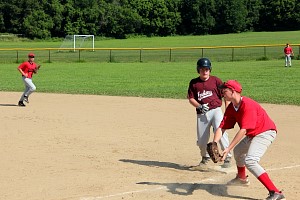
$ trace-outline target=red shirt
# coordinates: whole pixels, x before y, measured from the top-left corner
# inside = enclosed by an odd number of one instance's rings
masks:
[[[292,49],[289,45],[289,47],[285,47],[284,49],[284,53],[287,54],[291,54],[292,53]]]
[[[25,61],[27,62],[22,62],[24,63],[20,64],[18,68],[22,70],[23,72],[28,74],[28,76],[26,77],[31,78],[32,78],[33,73],[37,66],[36,63],[32,62],[31,64],[29,61]]]
[[[246,135],[250,137],[254,137],[259,134],[266,131],[270,130],[274,130],[277,131],[276,125],[274,123],[270,118],[264,109],[255,101],[247,97],[242,97],[242,98],[239,109],[236,111],[232,103],[229,104],[224,114],[223,120],[222,121],[219,127],[223,129],[232,129],[237,122],[240,128],[241,129],[246,129]]]
[[[214,76],[210,76],[208,80],[204,81],[200,79],[200,77],[195,78],[190,81],[188,91],[187,98],[189,99],[194,98],[197,102],[201,104],[205,104],[208,103],[210,109],[213,109],[221,106],[222,104],[222,96],[221,92],[218,88],[218,86],[222,84],[222,80]],[[197,113],[200,114],[200,110],[196,109]]]

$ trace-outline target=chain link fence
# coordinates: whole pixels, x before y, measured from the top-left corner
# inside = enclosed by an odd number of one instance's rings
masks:
[[[20,63],[27,60],[27,54],[31,52],[35,53],[37,62],[47,62],[51,63],[68,62],[187,62],[196,60],[200,57],[207,57],[214,61],[226,62],[227,61],[258,60],[284,59],[284,55],[283,50],[284,46],[282,45],[260,45],[238,46],[225,46],[203,47],[189,47],[167,48],[87,48],[80,48],[76,49],[70,48],[61,49],[53,48],[14,48],[0,49],[0,63]],[[300,44],[292,44],[294,52],[294,59],[299,59],[300,51]]]

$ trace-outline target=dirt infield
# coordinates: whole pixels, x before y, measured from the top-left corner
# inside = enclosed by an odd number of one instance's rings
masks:
[[[137,98],[133,97],[118,97],[83,95],[71,95],[34,93],[31,97],[29,105],[24,108],[15,106],[21,93],[1,92],[0,108],[1,112],[0,156],[1,160],[0,183],[0,195],[3,200],[106,200],[124,199],[147,200],[162,199],[166,200],[199,199],[203,200],[242,199],[250,200],[267,198],[267,190],[250,174],[251,185],[247,188],[229,187],[224,184],[235,176],[235,166],[224,172],[202,172],[189,170],[187,166],[194,165],[199,162],[199,153],[196,144],[196,115],[187,100]],[[269,149],[261,162],[268,172],[271,178],[279,188],[283,190],[288,200],[300,199],[300,147],[298,143],[300,138],[300,107],[293,106],[262,104],[278,127],[279,135]],[[230,130],[230,139],[234,136],[236,130]]]

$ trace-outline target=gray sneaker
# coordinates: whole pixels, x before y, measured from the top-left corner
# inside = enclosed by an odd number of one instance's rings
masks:
[[[223,168],[230,168],[231,166],[231,157],[227,157],[224,161],[224,163],[220,166]]]
[[[208,157],[202,157],[202,159],[199,164],[200,165],[207,165],[208,163],[211,159]]]
[[[269,195],[266,199],[267,200],[285,200],[286,199],[280,190],[280,192],[271,191],[270,190]]]
[[[211,159],[208,157],[202,157],[202,159],[199,164],[200,165],[190,167],[190,170],[197,171],[201,171],[207,169],[207,165],[208,163]]]
[[[237,177],[233,179],[227,183],[227,185],[236,186],[241,186],[246,187],[250,185],[250,180],[249,182],[248,176],[244,179],[242,179],[237,176],[235,176]]]

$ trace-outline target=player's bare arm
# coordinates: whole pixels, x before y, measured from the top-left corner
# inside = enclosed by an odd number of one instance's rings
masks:
[[[190,98],[189,100],[190,104],[194,106],[195,108],[199,107],[200,104],[193,98]]]
[[[220,140],[222,136],[225,131],[225,129],[218,128],[215,133],[214,135],[213,142],[219,142],[219,140]]]
[[[228,148],[230,149],[230,150],[234,148],[236,144],[238,144],[241,140],[246,134],[247,133],[246,129],[240,129],[235,136],[230,144]]]
[[[22,69],[18,68],[18,70],[22,75],[23,76],[27,77],[27,74],[25,72],[24,73]]]
[[[224,149],[224,150],[221,154],[222,156],[222,160],[221,158],[222,162],[226,157],[229,152],[243,139],[246,134],[247,130],[246,132],[246,129],[240,129],[237,133],[228,147],[229,148]]]

